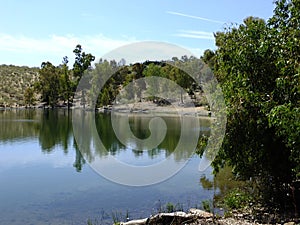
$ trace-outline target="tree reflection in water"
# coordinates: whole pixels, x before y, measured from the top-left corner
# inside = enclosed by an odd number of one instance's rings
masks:
[[[162,142],[155,148],[150,148],[149,146],[138,143],[132,143],[129,134],[125,134],[126,144],[122,143],[116,136],[112,126],[110,114],[96,113],[81,111],[79,117],[81,124],[80,130],[75,132],[85,131],[80,134],[79,144],[75,139],[73,135],[72,118],[72,111],[61,109],[41,109],[35,110],[30,109],[22,110],[4,110],[0,111],[1,122],[0,139],[1,142],[8,142],[16,139],[37,138],[41,147],[42,153],[49,154],[54,150],[57,145],[61,146],[66,155],[70,149],[74,149],[75,153],[74,166],[79,173],[82,169],[86,161],[92,162],[95,156],[90,149],[96,149],[97,156],[104,157],[110,154],[116,156],[121,152],[130,151],[137,161],[140,157],[148,157],[150,161],[157,156],[162,154],[167,157],[173,154],[176,161],[185,160],[190,157],[192,153],[183,150],[174,151],[178,143],[181,133],[181,126],[180,117],[172,116],[168,116],[162,117],[167,125],[167,130],[166,135]],[[150,136],[149,123],[152,117],[143,115],[119,115],[118,132],[122,132],[123,127],[128,121],[132,132],[137,138],[144,139]],[[202,130],[199,134],[209,136],[209,128],[211,124],[211,120],[207,119],[202,119],[200,125],[208,129],[203,129],[195,128],[192,123],[187,125],[191,128],[189,129]],[[93,136],[91,132],[92,122],[96,125],[97,134],[104,146],[97,146],[97,142],[93,140]],[[135,146],[135,148],[128,148],[128,144]]]

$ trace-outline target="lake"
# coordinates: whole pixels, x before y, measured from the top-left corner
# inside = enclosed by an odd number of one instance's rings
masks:
[[[167,128],[164,139],[158,145],[153,147],[152,143],[138,142],[156,133],[148,129],[151,116],[147,115],[134,115],[120,114],[113,117],[109,114],[84,112],[85,121],[91,116],[103,147],[99,147],[96,143],[94,136],[87,134],[91,130],[85,126],[75,137],[74,133],[79,131],[78,126],[74,127],[74,116],[71,111],[61,109],[51,110],[19,110],[0,110],[0,119],[1,123],[0,138],[0,224],[87,224],[87,219],[103,224],[111,224],[115,218],[124,220],[127,216],[131,219],[142,218],[167,209],[167,203],[172,203],[175,208],[186,210],[192,207],[201,207],[203,201],[212,199],[215,191],[211,188],[203,188],[199,179],[204,177],[209,180],[213,179],[211,166],[204,171],[198,170],[200,160],[199,156],[180,149],[175,150],[180,138],[182,127],[180,116],[165,115],[161,117],[165,122]],[[138,185],[139,180],[128,180],[126,175],[119,176],[121,180],[116,180],[102,176],[97,166],[107,164],[109,171],[119,173],[115,167],[110,167],[108,158],[113,158],[127,165],[132,165],[138,168],[144,168],[168,159],[169,165],[184,165],[182,169],[166,179],[160,179],[159,182],[152,181],[146,185]],[[201,127],[194,127],[187,122],[187,126],[191,126],[189,131],[209,135],[211,120],[207,118],[199,119]],[[120,134],[125,123],[129,123],[131,134],[123,131],[123,136],[117,136],[116,132]],[[112,126],[112,119],[119,122]],[[133,140],[132,134],[138,138]],[[147,182],[148,175],[143,178]],[[127,185],[128,181],[134,185]],[[156,171],[157,175],[161,173]]]

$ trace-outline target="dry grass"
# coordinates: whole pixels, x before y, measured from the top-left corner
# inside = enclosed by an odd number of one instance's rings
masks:
[[[0,68],[0,107],[21,107],[25,105],[24,100],[24,95],[26,88],[33,86],[34,82],[36,82],[38,77],[38,73],[39,69],[37,68],[22,67],[10,65],[1,65]]]

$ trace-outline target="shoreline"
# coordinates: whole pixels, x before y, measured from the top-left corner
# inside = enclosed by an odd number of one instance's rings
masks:
[[[207,106],[199,106],[195,107],[191,106],[183,106],[178,104],[176,105],[169,105],[159,106],[154,103],[150,102],[138,102],[140,103],[135,103],[111,105],[104,106],[100,108],[96,108],[95,111],[101,113],[113,112],[115,113],[133,115],[141,115],[148,116],[146,115],[153,116],[151,115],[160,116],[190,116],[210,118],[215,118],[211,111],[207,110]],[[56,109],[73,110],[80,109],[88,111],[93,111],[93,109],[86,107],[87,108],[71,106],[73,107],[68,107],[64,105],[58,105],[55,107],[46,106],[42,104],[37,105],[33,106],[9,107],[0,107],[0,110],[13,110],[36,109]]]
[[[149,114],[149,115],[153,114],[161,116],[168,115],[194,116],[198,117],[201,116],[206,117],[210,117],[212,116],[210,111],[208,111],[206,106],[195,107],[191,106],[182,106],[178,104],[170,105],[159,106],[154,103],[150,102],[141,102],[137,103],[134,103],[108,106],[97,109],[98,111],[103,112],[107,111],[119,113],[124,114],[122,113],[135,115],[138,114],[145,114],[145,115]]]
[[[179,225],[183,224],[188,225],[264,225],[271,224],[294,225],[299,224],[297,220],[290,220],[274,222],[259,222],[255,220],[251,220],[244,218],[244,214],[240,213],[229,217],[215,215],[211,213],[195,208],[191,208],[188,212],[179,211],[168,213],[158,213],[147,218],[140,219],[130,220],[126,222],[119,222],[113,224],[126,225],[167,225],[165,224]]]

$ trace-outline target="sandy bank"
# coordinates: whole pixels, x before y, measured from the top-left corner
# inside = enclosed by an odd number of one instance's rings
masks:
[[[139,102],[137,103],[122,104],[118,104],[110,106],[106,106],[98,109],[98,111],[102,112],[105,111],[111,111],[121,113],[125,113],[130,114],[128,113],[137,114],[145,114],[166,115],[181,115],[200,116],[209,117],[207,116],[212,116],[210,111],[208,111],[206,106],[196,107],[177,104],[160,106],[152,102]]]

